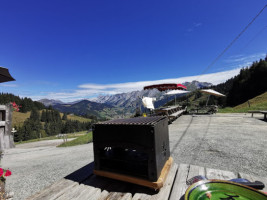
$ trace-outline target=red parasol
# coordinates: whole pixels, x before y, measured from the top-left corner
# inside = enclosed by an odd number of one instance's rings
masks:
[[[187,87],[181,84],[176,84],[170,83],[168,84],[162,84],[152,85],[146,86],[145,85],[144,90],[151,89],[155,89],[153,88],[160,90],[158,91],[174,90],[186,90],[187,88]]]

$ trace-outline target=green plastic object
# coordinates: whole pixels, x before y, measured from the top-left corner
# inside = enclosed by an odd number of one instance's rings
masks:
[[[229,181],[217,180],[204,180],[195,183],[189,187],[186,191],[185,196],[185,200],[267,200],[267,195],[253,188],[249,187],[233,182]]]

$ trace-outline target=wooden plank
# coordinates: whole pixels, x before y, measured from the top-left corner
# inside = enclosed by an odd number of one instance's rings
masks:
[[[133,186],[132,184],[123,182],[121,181],[114,180],[112,179],[94,175],[93,177],[86,181],[84,183],[97,188],[101,190],[100,194],[95,197],[95,199],[99,200],[103,200],[107,199],[110,194],[110,192],[117,193],[129,193],[129,188]],[[127,196],[123,197],[124,198],[128,198]]]
[[[178,165],[177,164],[173,164],[165,182],[164,181],[164,185],[160,190],[158,194],[152,195],[153,196],[149,199],[152,200],[168,200],[171,192],[172,187],[174,182],[175,176],[177,172]]]
[[[75,198],[72,200],[82,200],[84,199],[89,200],[93,200],[97,199],[98,195],[99,197],[101,193],[101,189],[97,188],[94,188],[90,186],[88,187],[87,185],[84,190]]]
[[[208,168],[206,170],[206,177],[209,179],[214,179],[227,180],[237,178],[237,174],[233,173],[233,172],[216,169],[212,169]]]
[[[101,196],[98,196],[97,200],[106,200],[109,194],[109,192],[105,190],[103,190],[100,195]]]
[[[99,196],[101,194],[101,190],[98,188],[93,188],[95,187],[87,186],[82,184],[77,186],[74,188],[70,188],[72,189],[68,191],[58,198],[56,199],[59,200],[68,200],[66,199],[73,200],[80,200],[84,199],[89,200],[87,199],[95,200],[97,196]]]
[[[75,171],[69,175],[62,179],[47,187],[41,191],[27,198],[27,200],[48,199],[55,199],[60,197],[72,187],[74,187],[84,180],[89,176],[92,174],[93,166],[93,162]]]
[[[168,116],[171,118],[175,118],[183,114],[184,110],[183,110],[176,112]]]
[[[115,173],[111,172],[98,170],[94,170],[94,174],[101,176],[107,177],[113,179],[127,182],[136,184],[147,187],[155,189],[159,189],[159,188],[163,187],[164,182],[167,176],[173,162],[173,159],[170,157],[166,162],[157,181],[156,182],[152,182],[147,180],[135,177],[122,174]]]
[[[152,191],[151,188],[149,191],[149,188],[143,188],[141,187],[133,189],[132,191],[133,195],[134,193],[133,200],[150,199],[163,199],[167,196],[168,197],[169,194],[177,171],[177,164],[173,164],[170,166],[170,170],[168,170],[169,172],[165,181],[162,182],[164,182],[163,187],[159,190]],[[167,193],[168,195],[166,195]]]
[[[128,197],[130,193],[130,188],[134,186],[133,184],[128,183],[111,179],[103,177],[97,176],[93,179],[98,181],[96,182],[102,182],[102,186],[98,183],[96,185],[101,187],[98,188],[102,190],[101,194],[96,197],[95,199],[100,200],[105,200],[111,198],[111,192],[112,194],[112,199],[114,195],[115,196],[121,198],[128,198]],[[124,194],[122,197],[121,193],[125,193],[123,194],[129,193],[129,194],[125,196]],[[94,185],[96,184],[92,183],[90,184]]]
[[[57,198],[64,194],[64,193],[72,188],[76,185],[78,185],[78,183],[70,180],[65,179],[61,179],[61,180],[49,186],[43,190],[36,194],[27,198],[27,200],[52,200]]]
[[[132,199],[133,200],[150,200],[151,197],[152,196],[144,193],[138,193],[134,194],[134,195]]]
[[[84,189],[84,185],[80,185],[78,184],[76,185],[70,189],[66,191],[65,192],[64,194],[57,198],[57,200],[68,200],[68,199],[70,200],[78,197],[80,194]]]
[[[189,171],[189,165],[185,164],[180,164],[175,180],[173,186],[171,194],[169,199],[172,200],[179,200],[184,194],[187,188],[186,181]]]
[[[107,196],[106,200],[130,200],[132,199],[132,195],[129,193],[116,192],[112,192]]]
[[[194,165],[190,165],[189,170],[189,172],[186,180],[188,180],[194,177],[199,175],[204,176],[205,176],[205,171],[204,167],[202,167]]]
[[[267,192],[267,177],[259,177],[243,173],[238,173],[238,176],[241,178],[243,178],[248,180],[252,182],[257,181],[262,181],[260,182],[264,183],[265,187],[262,191]]]
[[[94,164],[94,162],[92,162],[88,164],[81,168],[77,170],[65,177],[65,179],[71,180],[76,182],[81,183],[93,174]]]
[[[114,183],[110,183],[110,179],[104,177],[93,175],[92,176],[83,182],[83,184],[88,186],[89,187],[100,188],[98,189],[104,190],[110,185]]]

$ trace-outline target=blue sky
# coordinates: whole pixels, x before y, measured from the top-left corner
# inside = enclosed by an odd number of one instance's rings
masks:
[[[112,94],[140,89],[146,84],[170,81],[198,80],[216,83],[223,81],[238,73],[240,67],[248,66],[251,62],[265,57],[267,52],[267,7],[247,30],[219,60],[207,72],[205,70],[209,65],[245,27],[266,4],[266,0],[191,0],[185,1],[171,0],[167,1],[149,0],[58,0],[0,0],[0,66],[7,67],[16,81],[0,84],[0,92],[9,92],[24,97],[30,97],[35,100],[46,98],[60,99],[66,102],[84,98],[92,98],[102,94]],[[207,76],[200,76],[204,70]]]

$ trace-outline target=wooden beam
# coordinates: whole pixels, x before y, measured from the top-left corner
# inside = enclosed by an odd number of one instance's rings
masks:
[[[173,161],[172,157],[170,157],[166,162],[157,181],[156,182],[152,182],[147,180],[131,176],[106,171],[98,170],[94,170],[94,174],[97,175],[107,177],[113,179],[127,182],[132,183],[143,186],[148,187],[154,189],[159,189],[162,187],[163,187],[164,182],[172,165]]]

